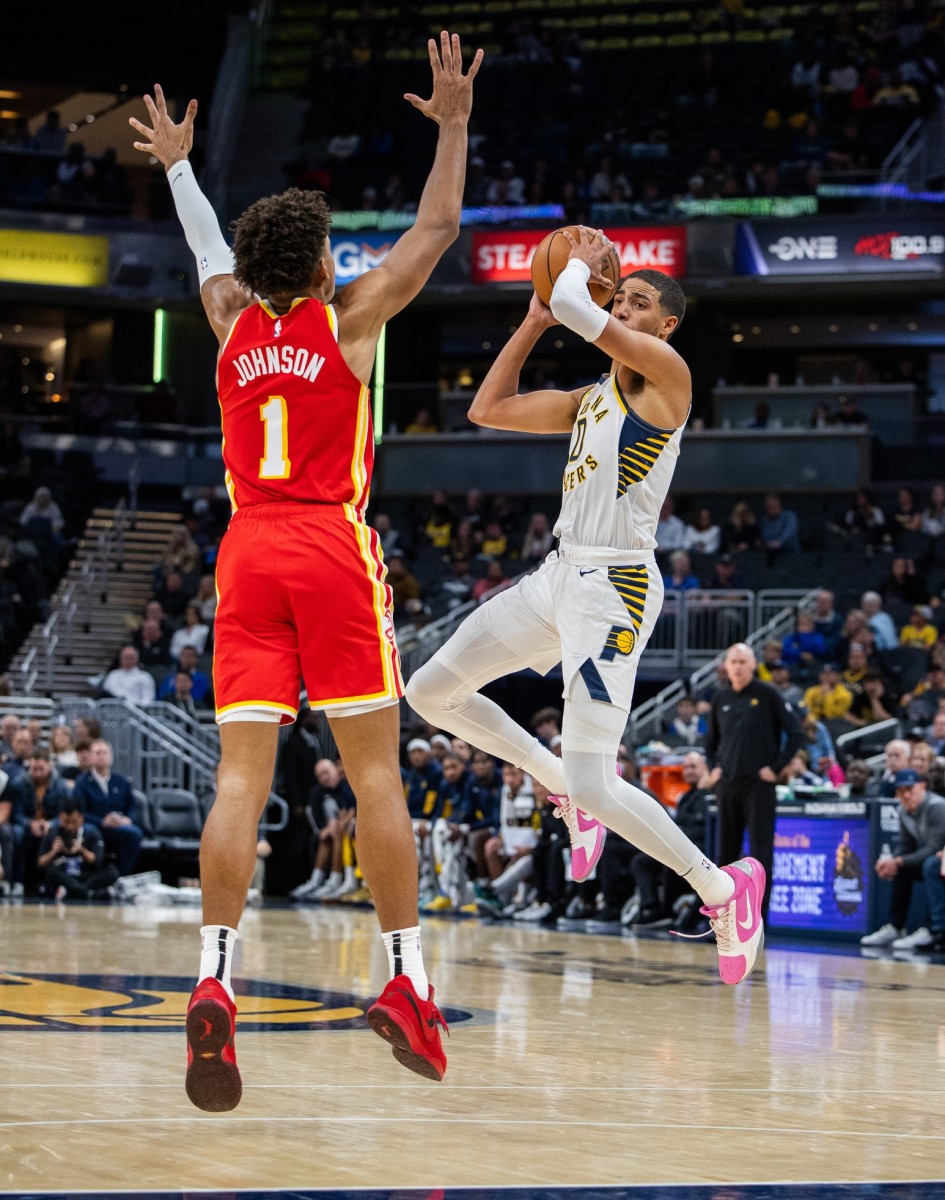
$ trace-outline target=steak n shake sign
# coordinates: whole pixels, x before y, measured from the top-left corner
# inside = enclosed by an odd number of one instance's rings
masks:
[[[473,234],[471,280],[475,283],[511,282],[529,282],[531,262],[535,249],[551,230],[530,230],[517,232],[477,232]],[[622,275],[641,268],[653,268],[673,277],[681,277],[685,274],[686,258],[686,231],[684,226],[660,226],[647,228],[607,228],[604,232],[613,243],[620,258]]]

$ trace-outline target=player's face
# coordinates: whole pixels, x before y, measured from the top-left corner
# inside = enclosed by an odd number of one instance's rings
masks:
[[[463,771],[463,764],[455,759],[445,759],[442,765],[444,775],[448,782],[453,783],[457,782]]]
[[[665,320],[661,307],[659,294],[654,286],[640,279],[630,278],[620,286],[613,302],[612,315],[633,330],[659,336]]]

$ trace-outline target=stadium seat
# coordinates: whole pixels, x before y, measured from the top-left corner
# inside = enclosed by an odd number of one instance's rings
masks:
[[[184,789],[153,789],[149,796],[154,832],[160,842],[162,852],[174,858],[187,858],[196,857],[199,847],[203,821],[198,799],[193,793]]]
[[[139,789],[133,789],[133,795],[136,803],[135,822],[142,830],[144,836],[141,843],[140,851],[142,855],[153,855],[161,850],[161,840],[155,836],[151,807],[147,795]]]
[[[899,694],[909,692],[925,677],[928,667],[929,652],[923,648],[899,647],[895,649],[881,652],[880,658],[884,671],[892,684],[893,690]]]

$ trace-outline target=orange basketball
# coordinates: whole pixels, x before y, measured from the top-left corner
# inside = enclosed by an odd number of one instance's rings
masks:
[[[568,261],[571,247],[564,235],[564,229],[558,229],[547,235],[536,248],[531,262],[531,276],[534,289],[542,303],[549,304],[554,283]],[[595,303],[604,307],[612,298],[620,280],[620,261],[615,248],[611,245],[608,257],[602,265],[601,272],[610,282],[606,286],[592,282],[588,284],[590,294]],[[580,226],[564,227],[577,241],[580,236]]]

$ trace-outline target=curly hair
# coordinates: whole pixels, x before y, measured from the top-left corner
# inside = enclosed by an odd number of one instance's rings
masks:
[[[286,293],[300,294],[307,289],[330,227],[331,215],[324,192],[292,188],[283,193],[261,199],[251,204],[233,224],[235,265],[234,272],[236,280],[261,297]]]

